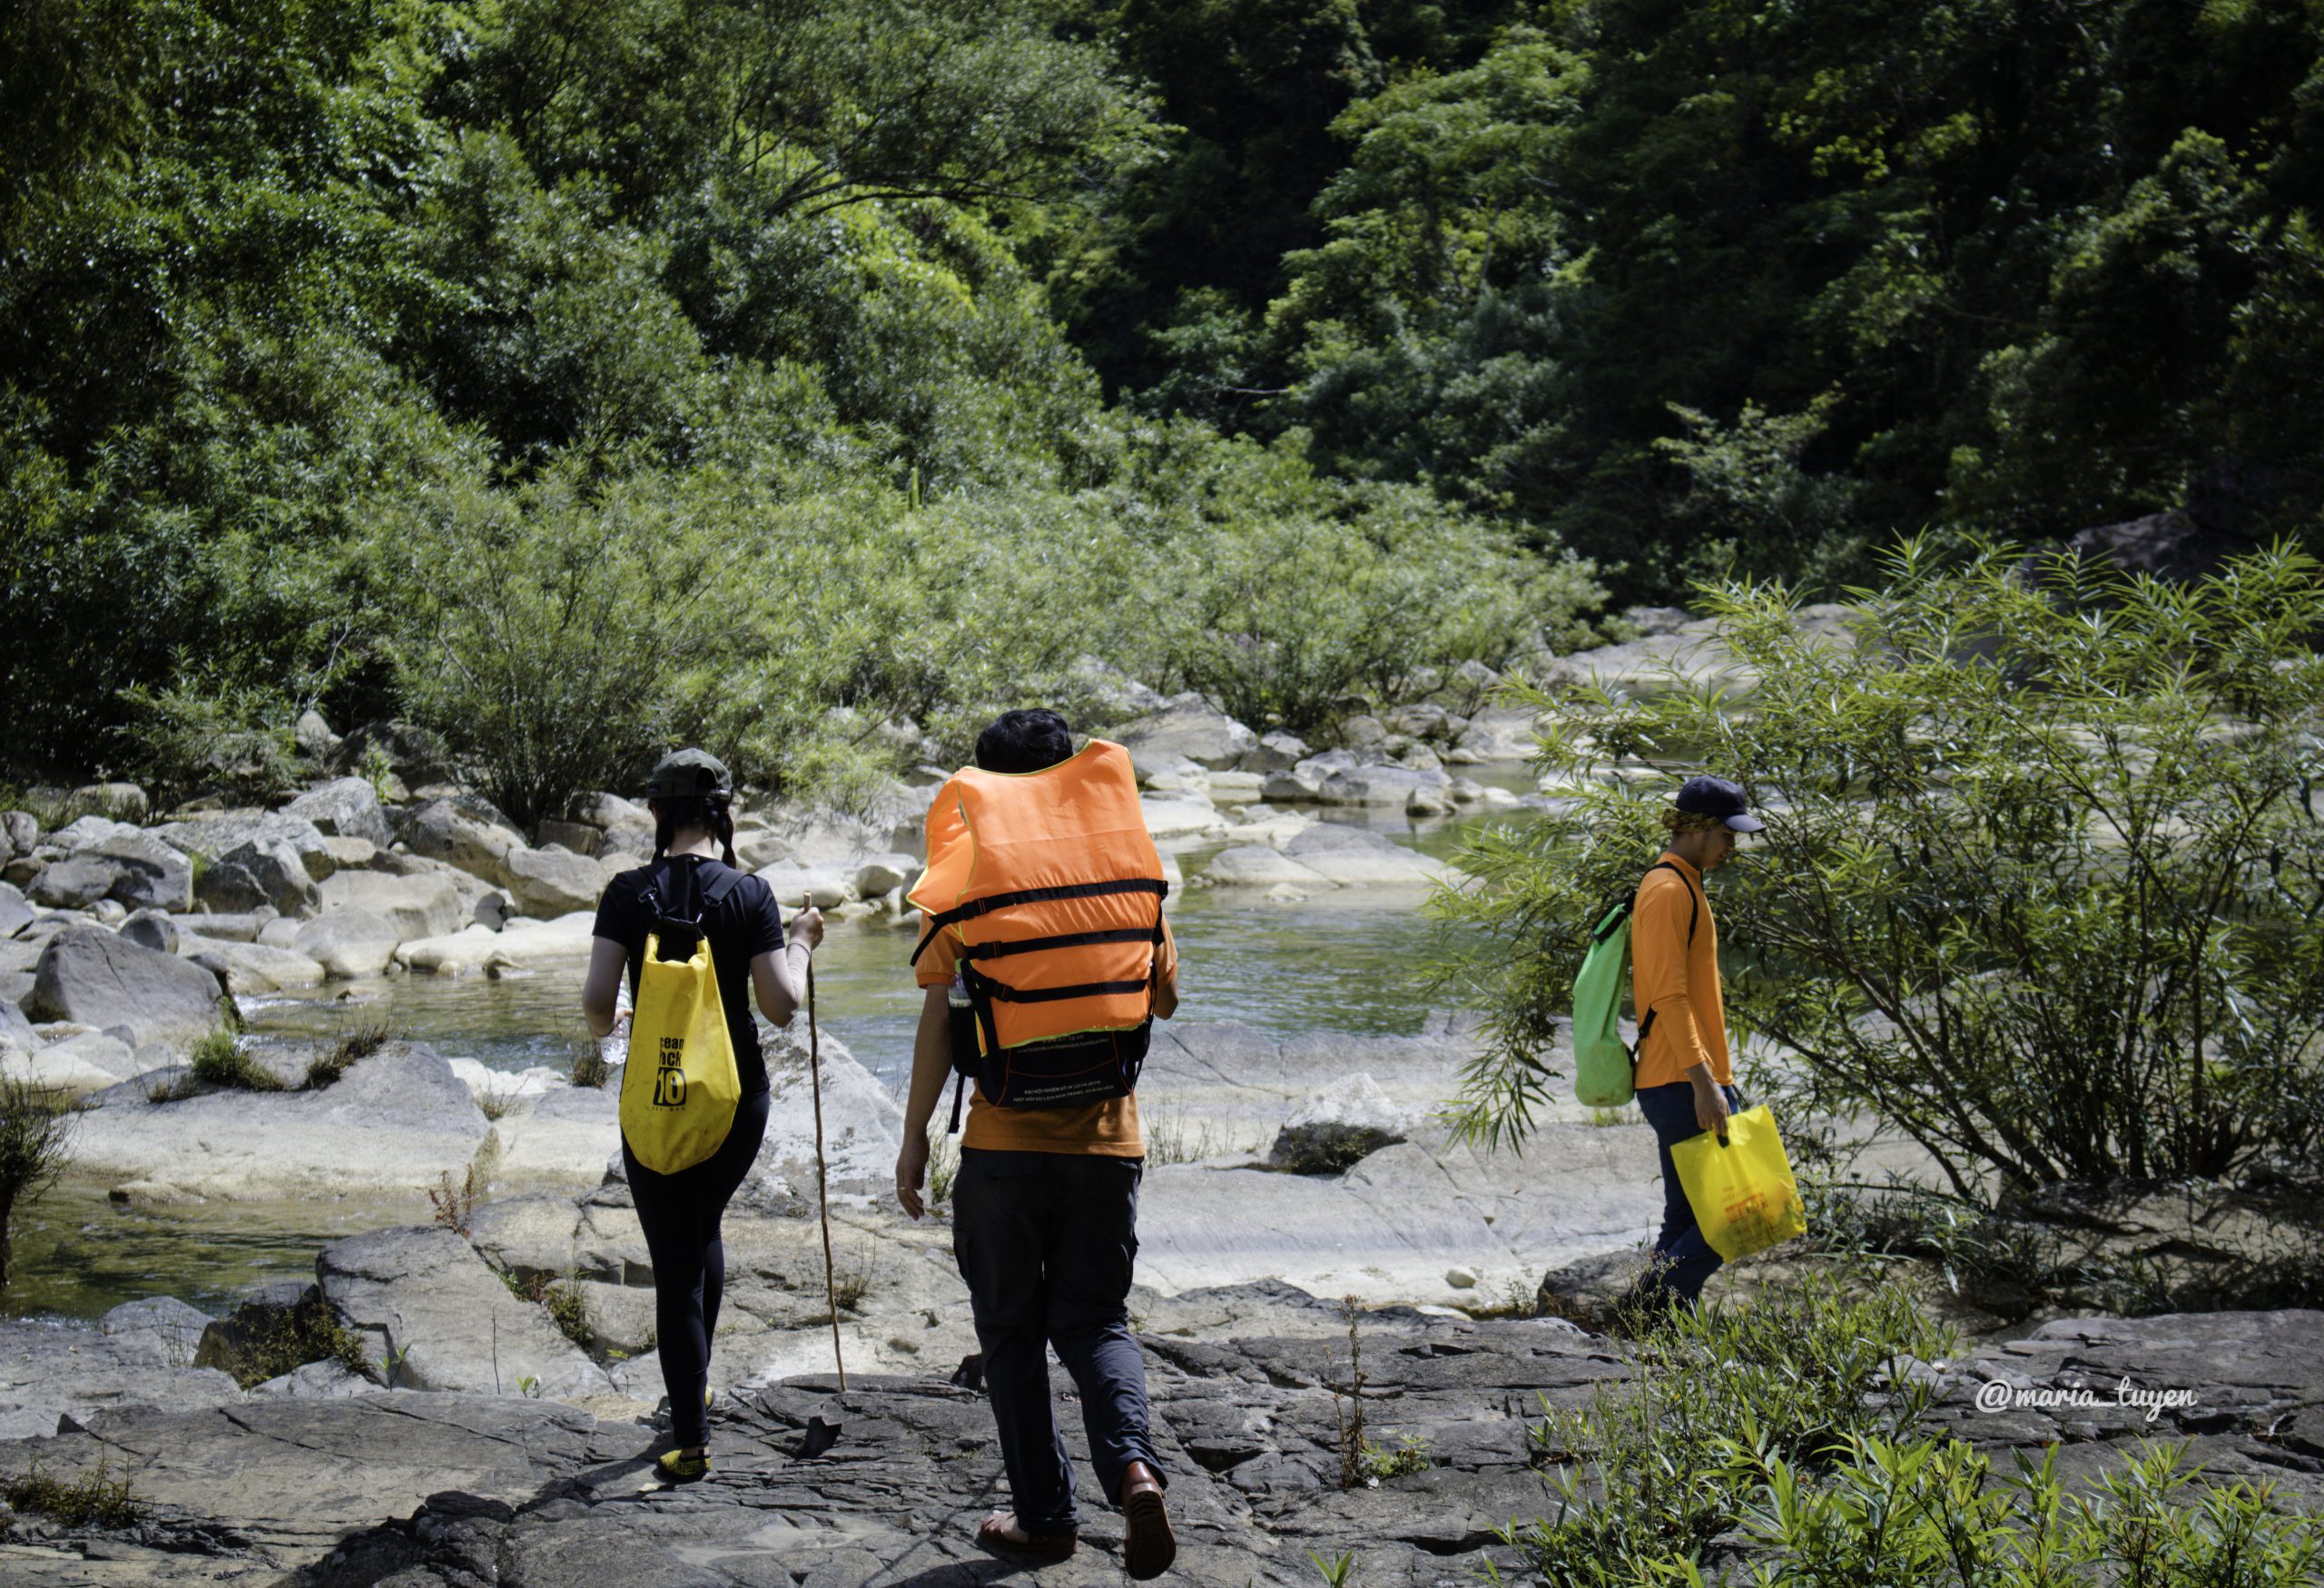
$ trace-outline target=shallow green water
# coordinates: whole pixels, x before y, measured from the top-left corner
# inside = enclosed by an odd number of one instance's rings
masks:
[[[168,1293],[215,1312],[264,1282],[312,1277],[315,1251],[336,1238],[384,1225],[429,1219],[425,1198],[375,1198],[285,1204],[212,1203],[174,1208],[125,1208],[109,1202],[105,1185],[66,1180],[17,1218],[16,1282],[0,1296],[0,1315],[92,1319],[122,1301]],[[1428,932],[1420,891],[1338,892],[1286,906],[1246,891],[1190,889],[1172,899],[1171,915],[1182,958],[1180,1021],[1236,1021],[1278,1033],[1402,1034],[1419,1031],[1427,1008],[1420,974]],[[261,1042],[330,1038],[384,1015],[399,1035],[508,1072],[542,1063],[565,1070],[589,1042],[577,1007],[583,971],[578,963],[503,979],[405,976],[251,1001],[245,1008],[253,1038]],[[906,1073],[920,999],[907,964],[914,932],[882,923],[833,923],[817,960],[819,1017],[873,1073],[896,1082]],[[1413,823],[1398,814],[1335,813],[1430,854],[1449,855],[1467,825],[1522,814]],[[1222,844],[1178,850],[1183,871],[1195,875]],[[1531,778],[1515,767],[1489,769],[1501,787],[1530,788]]]

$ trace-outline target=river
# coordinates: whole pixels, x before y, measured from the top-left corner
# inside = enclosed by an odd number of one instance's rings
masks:
[[[381,1225],[427,1220],[428,1205],[403,1198],[131,1208],[111,1203],[105,1185],[67,1178],[16,1218],[15,1280],[0,1297],[0,1315],[61,1319],[93,1319],[121,1301],[167,1293],[214,1312],[264,1282],[311,1278],[316,1250],[334,1238]],[[1422,973],[1431,928],[1414,890],[1329,892],[1295,904],[1267,901],[1250,890],[1185,889],[1169,905],[1182,961],[1180,1021],[1238,1021],[1272,1032],[1392,1035],[1418,1032],[1429,1007]],[[250,1030],[259,1043],[335,1037],[359,1021],[385,1020],[398,1035],[512,1074],[535,1064],[567,1069],[588,1043],[578,1012],[581,965],[500,980],[405,976],[245,1002]],[[920,1000],[906,963],[914,934],[890,923],[834,922],[816,962],[820,1019],[872,1072],[901,1089]],[[1521,811],[1413,822],[1399,813],[1321,810],[1325,819],[1365,824],[1419,852],[1447,858],[1476,823],[1524,818]],[[1531,774],[1513,765],[1465,769],[1483,784],[1529,791]],[[1224,843],[1172,846],[1187,876],[1195,876]]]

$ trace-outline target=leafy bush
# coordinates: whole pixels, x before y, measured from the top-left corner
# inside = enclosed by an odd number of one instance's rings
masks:
[[[1490,945],[1452,970],[1492,1011],[1492,1049],[1470,1068],[1461,1121],[1484,1138],[1522,1133],[1551,1073],[1540,1057],[1569,998],[1592,906],[1634,882],[1656,850],[1668,785],[1598,779],[1623,756],[1680,756],[1741,781],[1768,824],[1718,886],[1721,938],[1751,956],[1727,992],[1731,1026],[1784,1053],[1763,1075],[1790,1119],[1842,1118],[1862,1108],[1926,1150],[1958,1197],[1984,1203],[2000,1190],[2072,1181],[2215,1176],[2312,1166],[2324,1141],[2324,1059],[2313,1041],[2324,1009],[2324,868],[2309,791],[2323,775],[2324,583],[2307,557],[2286,550],[2234,560],[2216,577],[2184,587],[2101,572],[2069,557],[2036,559],[2030,581],[2016,552],[1989,547],[1952,563],[1914,541],[1891,554],[1886,587],[1856,592],[1851,643],[1822,643],[1797,624],[1795,593],[1732,584],[1705,593],[1724,638],[1758,679],[1745,710],[1706,688],[1620,702],[1594,690],[1530,697],[1545,715],[1541,767],[1586,784],[1569,809],[1524,832],[1489,833],[1462,861],[1482,885],[1439,901],[1444,918],[1482,930]]]
[[[1536,1465],[1560,1465],[1551,1481],[1559,1504],[1551,1516],[1510,1526],[1502,1534],[1552,1588],[1627,1588],[1671,1581],[1664,1573],[1701,1559],[1715,1539],[1731,1530],[1743,1506],[1748,1483],[1735,1466],[1734,1442],[1815,1470],[1834,1443],[1880,1429],[1894,1434],[1911,1425],[1928,1404],[1929,1387],[1903,1372],[1905,1358],[1937,1359],[1950,1347],[1946,1335],[1896,1288],[1851,1297],[1833,1275],[1816,1275],[1749,1305],[1679,1309],[1652,1325],[1640,1343],[1638,1383],[1599,1389],[1587,1411],[1550,1413],[1529,1431]]]
[[[33,1203],[54,1183],[68,1161],[74,1110],[66,1098],[18,1079],[0,1079],[0,1288],[8,1285],[13,1270],[12,1238],[14,1215],[20,1206]]]
[[[2125,1457],[2121,1467],[2100,1477],[2095,1491],[2069,1494],[2056,1470],[2057,1445],[2046,1446],[2038,1462],[2020,1452],[2014,1474],[1996,1477],[1989,1459],[1957,1439],[1896,1442],[1854,1434],[1842,1443],[1828,1471],[1813,1480],[1782,1457],[1738,1448],[1737,1466],[1761,1483],[1760,1499],[1743,1513],[1744,1529],[1771,1557],[1753,1573],[1760,1588],[1859,1588],[1867,1583],[1907,1582],[1942,1588],[2073,1588],[2135,1583],[2153,1588],[2310,1588],[2324,1581],[2324,1528],[2315,1516],[2285,1509],[2270,1484],[2202,1484],[2184,1465],[2184,1445],[2163,1445]]]

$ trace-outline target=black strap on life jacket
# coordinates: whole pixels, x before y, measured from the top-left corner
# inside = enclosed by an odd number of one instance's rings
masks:
[[[1000,1050],[994,1002],[1031,1003],[1147,991],[1150,1001],[1158,980],[1159,957],[1166,929],[1162,905],[1169,891],[1167,881],[1139,878],[1025,890],[992,896],[931,917],[930,928],[912,955],[914,962],[945,925],[1012,905],[1134,893],[1151,893],[1157,902],[1152,927],[1105,929],[1054,934],[1030,939],[962,945],[959,972],[987,1053]],[[983,972],[975,962],[1056,949],[1147,941],[1153,948],[1147,978],[1081,983],[1055,988],[1019,989]],[[955,1080],[951,1129],[959,1129],[965,1077]]]
[[[1153,893],[1158,899],[1167,897],[1167,883],[1158,879],[1136,878],[1012,891],[969,902],[931,916],[925,935],[916,947],[910,962],[914,964],[941,928],[1000,909],[1017,905],[1128,893]],[[1031,940],[1028,947],[1068,946],[1079,934],[1053,940]]]
[[[1689,950],[1699,923],[1701,900],[1694,885],[1686,882],[1685,874],[1678,866],[1667,862],[1659,862],[1649,868],[1647,876],[1658,870],[1669,870],[1679,875],[1689,894],[1690,916],[1688,936],[1688,946]],[[1632,1060],[1634,1069],[1655,1019],[1656,1011],[1650,1008],[1641,1015],[1637,1041],[1632,1050]],[[1632,908],[1634,913],[1636,894],[1634,893]]]

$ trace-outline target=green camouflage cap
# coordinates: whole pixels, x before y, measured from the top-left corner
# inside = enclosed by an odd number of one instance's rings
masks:
[[[704,750],[689,747],[667,755],[654,767],[646,784],[645,798],[661,799],[733,794],[733,781],[725,765]]]

